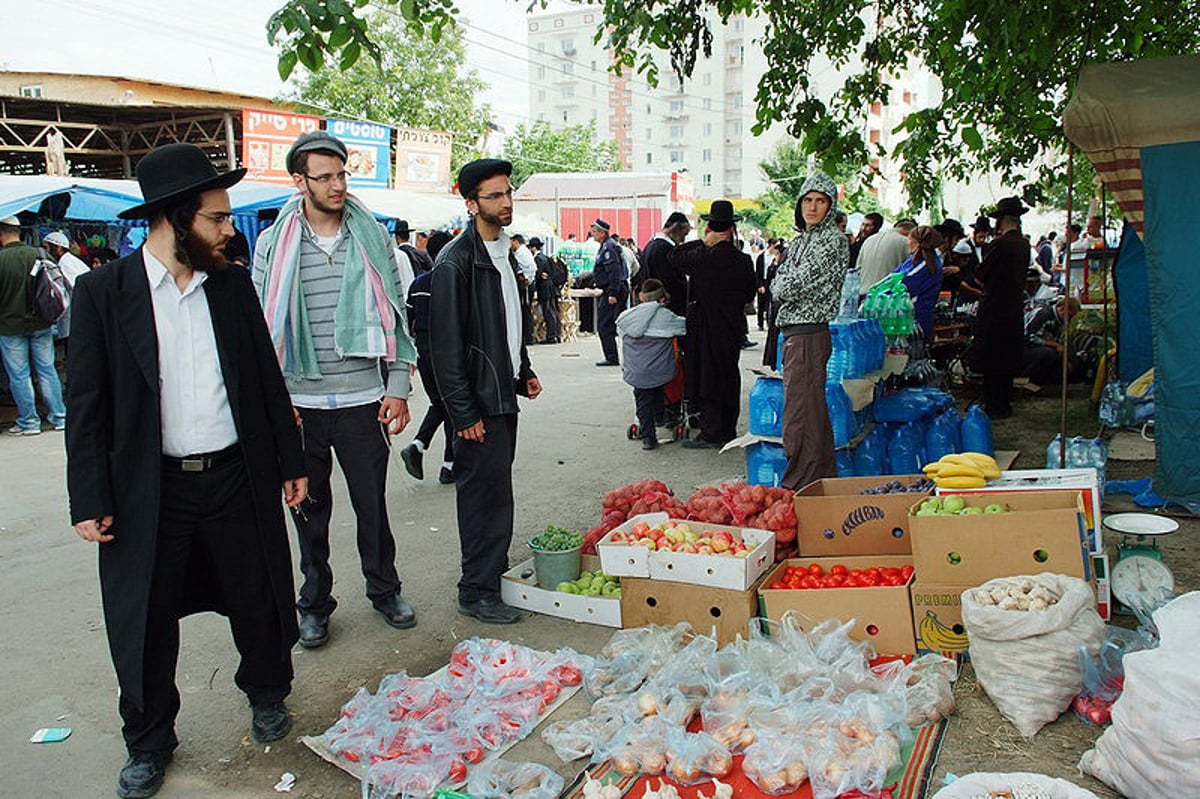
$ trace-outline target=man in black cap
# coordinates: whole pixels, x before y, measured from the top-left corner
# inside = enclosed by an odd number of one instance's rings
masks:
[[[227,266],[223,250],[233,231],[227,189],[243,177],[244,168],[219,175],[201,149],[189,144],[169,144],[147,154],[136,167],[145,202],[120,214],[123,219],[149,219],[149,233],[142,249],[78,278],[72,301],[74,333],[69,354],[67,474],[71,519],[80,538],[99,544],[100,578],[108,639],[120,687],[119,706],[129,758],[118,779],[119,797],[148,797],[158,791],[178,740],[173,726],[181,701],[175,682],[180,616],[205,609],[227,614],[240,662],[233,681],[250,698],[254,739],[265,743],[285,736],[292,724],[285,703],[293,676],[290,650],[297,638],[290,551],[279,495],[295,509],[307,492],[301,443],[288,396],[247,271]]]
[[[332,593],[334,579],[330,561],[330,525],[333,509],[332,471],[334,452],[342,470],[357,520],[357,543],[367,598],[390,626],[402,630],[416,625],[415,611],[401,594],[394,537],[389,524],[385,494],[391,435],[401,432],[409,422],[410,371],[418,359],[405,317],[404,284],[396,251],[386,230],[363,203],[349,193],[345,144],[323,130],[298,136],[285,159],[297,192],[282,208],[274,224],[262,232],[255,247],[254,279],[286,382],[303,424],[306,468],[310,479],[310,500],[294,518],[304,578],[296,604],[300,617],[300,644],[308,649],[324,645],[329,637],[329,619],[338,604]]]
[[[671,266],[668,259],[669,253],[677,246],[685,241],[692,228],[687,216],[678,211],[674,211],[666,218],[661,232],[657,233],[646,245],[642,253],[644,267],[642,271],[642,279],[655,278],[661,282],[668,297],[667,307],[678,316],[686,315],[687,297],[687,278]]]
[[[543,243],[540,238],[534,237],[529,240],[528,247],[534,258],[536,270],[534,288],[545,326],[545,337],[542,344],[555,344],[560,342],[560,326],[558,305],[560,288],[554,281],[554,269],[553,262],[543,251]]]
[[[973,362],[976,369],[984,374],[984,403],[986,412],[992,419],[1003,419],[1011,415],[1012,380],[1022,370],[1024,346],[1023,316],[1024,306],[1024,282],[1030,263],[1029,246],[1021,231],[1020,217],[1028,211],[1017,197],[1002,198],[990,216],[995,219],[998,236],[986,250],[977,274],[983,288],[976,323]]]
[[[620,247],[611,237],[611,226],[607,221],[597,218],[589,230],[590,236],[600,244],[593,271],[593,285],[604,293],[600,296],[596,324],[596,330],[602,345],[604,360],[597,362],[596,366],[619,366],[617,342],[616,319],[627,306],[629,294],[629,274]]]
[[[463,166],[456,181],[471,219],[465,230],[440,251],[432,275],[429,324],[433,372],[443,402],[455,430],[454,463],[458,528],[461,548],[462,576],[458,584],[458,611],[486,623],[509,624],[521,620],[521,613],[500,599],[500,579],[508,567],[507,556],[513,533],[514,504],[512,474],[517,435],[518,394],[534,400],[541,392],[541,384],[532,370],[523,338],[516,260],[503,228],[512,223],[511,163],[497,159],[479,159]]]
[[[433,261],[427,252],[410,243],[412,231],[407,220],[397,219],[395,229],[395,236],[398,248],[408,257],[413,269],[414,277],[432,269]]]

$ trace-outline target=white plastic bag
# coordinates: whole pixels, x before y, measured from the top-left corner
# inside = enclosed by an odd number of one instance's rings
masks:
[[[964,776],[938,791],[932,799],[987,799],[994,796],[1011,796],[1015,799],[1040,799],[1044,797],[1051,799],[1097,799],[1095,794],[1068,781],[1039,774],[1019,772],[1015,773],[975,773]]]
[[[1158,648],[1129,653],[1122,659],[1125,672],[1124,690],[1112,707],[1112,724],[1082,757],[1078,768],[1126,795],[1140,799],[1160,799],[1200,796],[1200,670],[1197,666],[1198,642],[1200,638],[1200,592],[1193,592],[1177,598],[1153,614],[1161,638]]]
[[[962,592],[962,616],[969,638],[970,658],[980,683],[1001,712],[1025,738],[1032,737],[1043,726],[1059,717],[1069,706],[1083,685],[1078,653],[1081,644],[1094,654],[1105,638],[1105,625],[1095,610],[1095,598],[1089,585],[1079,578],[1043,572],[1038,575],[1001,578]],[[1048,590],[1058,601],[1042,610],[1014,610],[981,603],[978,598],[998,585],[1021,584],[1029,581]]]

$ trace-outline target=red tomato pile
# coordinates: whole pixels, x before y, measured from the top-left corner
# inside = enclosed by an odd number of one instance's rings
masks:
[[[865,569],[849,569],[843,564],[833,564],[827,573],[821,564],[813,563],[806,566],[792,566],[787,568],[779,579],[764,587],[771,589],[809,589],[899,586],[906,585],[915,570],[909,565],[898,567],[872,567]]]

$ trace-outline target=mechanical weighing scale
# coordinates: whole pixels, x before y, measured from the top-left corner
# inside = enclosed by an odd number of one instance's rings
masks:
[[[1119,513],[1103,518],[1103,527],[1123,535],[1118,547],[1117,562],[1111,567],[1110,580],[1111,592],[1119,602],[1116,612],[1130,614],[1133,605],[1153,607],[1173,592],[1175,584],[1174,575],[1165,563],[1158,542],[1158,537],[1172,533],[1180,529],[1177,521],[1150,513]]]

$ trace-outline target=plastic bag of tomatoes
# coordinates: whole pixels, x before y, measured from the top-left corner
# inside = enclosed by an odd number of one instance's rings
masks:
[[[811,563],[806,565],[788,566],[777,580],[766,586],[769,589],[799,589],[852,588],[898,586],[906,585],[915,573],[911,565],[896,567],[881,566],[862,569],[857,568],[851,569],[843,564],[835,563],[826,570],[823,564]]]

